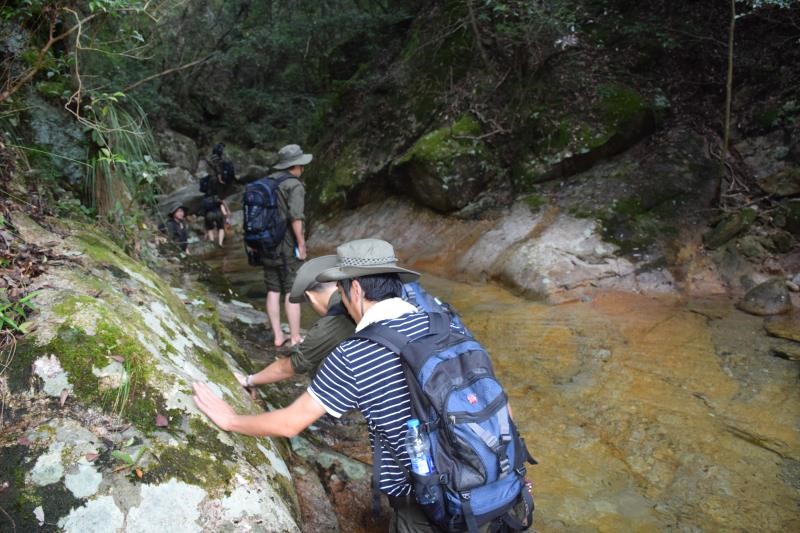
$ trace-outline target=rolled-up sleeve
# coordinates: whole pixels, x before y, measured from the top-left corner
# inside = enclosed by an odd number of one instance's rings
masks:
[[[298,180],[290,180],[287,183],[287,203],[289,218],[291,220],[305,220],[304,209],[304,205],[305,189],[303,184]]]
[[[321,317],[309,330],[303,342],[294,348],[290,356],[293,368],[296,373],[315,373],[322,362],[329,353],[335,349],[337,345],[353,334],[354,330],[354,323],[345,315],[335,315]]]

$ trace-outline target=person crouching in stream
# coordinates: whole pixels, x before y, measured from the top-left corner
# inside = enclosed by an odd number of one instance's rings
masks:
[[[429,522],[421,506],[415,501],[413,485],[408,474],[412,464],[405,446],[406,427],[411,417],[411,394],[399,355],[375,340],[353,336],[340,343],[323,361],[307,390],[287,407],[255,415],[240,415],[204,383],[195,381],[193,398],[198,408],[223,430],[254,436],[294,437],[327,413],[337,419],[349,411],[359,410],[367,421],[373,454],[374,486],[387,496],[394,511],[389,531],[393,533],[433,533],[441,531]],[[398,266],[391,243],[376,239],[363,239],[345,243],[337,248],[336,265],[321,272],[315,279],[321,283],[335,282],[343,305],[356,324],[354,331],[358,332],[374,323],[392,330],[412,342],[432,333],[433,315],[420,311],[402,298],[403,284],[417,281],[419,273]],[[493,523],[480,526],[480,533],[488,532]],[[465,331],[451,321],[449,327],[456,331]],[[506,531],[503,527],[491,531]]]
[[[235,376],[243,387],[250,389],[255,386],[265,385],[288,379],[297,374],[315,373],[326,356],[339,344],[353,334],[355,325],[342,304],[335,282],[317,282],[316,277],[324,271],[337,265],[337,258],[334,254],[308,260],[299,268],[289,296],[289,301],[296,304],[307,301],[320,317],[309,330],[300,344],[292,347],[289,357],[281,357],[257,373],[246,376],[234,371]]]
[[[240,415],[204,383],[194,382],[194,403],[222,430],[254,436],[294,437],[327,413],[338,419],[347,411],[358,410],[367,418],[371,442],[388,437],[392,450],[381,454],[378,484],[379,489],[393,501],[413,499],[412,485],[392,456],[401,458],[407,471],[411,466],[403,443],[407,422],[411,416],[409,390],[398,355],[374,341],[352,337],[341,343],[325,358],[307,390],[287,407],[255,415]],[[376,321],[403,332],[410,339],[415,339],[430,332],[429,315],[417,311],[415,307],[401,298],[403,283],[417,280],[419,273],[397,266],[392,244],[375,239],[365,239],[343,244],[337,248],[337,266],[324,271],[315,279],[320,282],[336,282],[343,305],[356,323],[356,332]],[[419,505],[411,505],[400,509],[396,507],[390,531],[437,532],[437,528],[429,525]]]

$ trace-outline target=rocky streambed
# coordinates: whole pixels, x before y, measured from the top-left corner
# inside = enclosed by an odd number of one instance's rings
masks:
[[[403,262],[424,270],[423,285],[455,306],[478,338],[487,345],[513,402],[515,417],[540,465],[531,470],[538,503],[535,528],[540,531],[729,531],[737,530],[782,531],[798,528],[796,505],[800,490],[800,437],[797,432],[800,410],[797,393],[798,354],[796,294],[782,290],[745,298],[722,292],[681,291],[662,282],[670,272],[646,278],[634,270],[609,277],[607,287],[592,281],[553,292],[549,302],[521,297],[486,279],[505,279],[490,274],[517,250],[511,241],[530,242],[540,234],[521,223],[529,215],[510,213],[507,228],[454,221],[442,225],[429,213],[389,201],[317,229],[310,238],[315,254],[332,251],[337,242],[374,235],[393,241]],[[356,459],[369,460],[357,419],[343,424],[321,423],[312,440]],[[350,495],[369,494],[363,480],[330,462],[330,457],[315,468],[325,486],[342,488]],[[231,255],[211,262],[242,287],[255,287],[252,269],[236,267],[236,244]],[[693,288],[723,287],[716,273],[697,268]],[[578,231],[561,244],[590,252],[591,232]],[[367,521],[368,500],[361,499],[362,515],[348,518],[368,531],[382,531]],[[302,380],[281,389],[287,401],[302,390]],[[540,279],[543,274],[531,266],[531,278],[518,271],[519,279]],[[615,254],[608,252],[608,262],[586,268],[610,269]],[[360,504],[347,499],[342,514],[346,515]],[[783,298],[782,314],[766,317]],[[571,235],[569,226],[553,225],[551,230]],[[569,275],[568,269],[553,268],[553,277]]]

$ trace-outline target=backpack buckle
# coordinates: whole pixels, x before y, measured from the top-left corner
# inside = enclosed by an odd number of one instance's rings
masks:
[[[469,491],[460,491],[459,494],[462,500],[467,501],[469,501],[471,498],[471,492]]]
[[[510,463],[507,457],[503,458],[499,460],[499,465],[500,469],[503,474],[506,474],[510,468]]]

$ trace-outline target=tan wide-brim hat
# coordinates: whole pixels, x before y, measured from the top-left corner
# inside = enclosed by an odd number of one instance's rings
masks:
[[[403,283],[412,282],[419,278],[420,274],[398,266],[393,247],[390,243],[379,239],[362,239],[348,242],[339,246],[336,253],[337,262],[335,267],[327,269],[316,277],[318,282],[336,281],[377,274],[394,273],[398,274]]]
[[[290,168],[297,165],[304,166],[311,162],[314,157],[310,154],[304,154],[299,145],[291,144],[281,148],[278,153],[278,162],[272,166],[273,168],[281,170]]]
[[[312,286],[317,283],[316,279],[319,274],[328,269],[335,267],[337,264],[337,255],[327,255],[308,260],[299,268],[290,292],[289,299],[290,303],[301,303],[306,301],[305,292]]]

